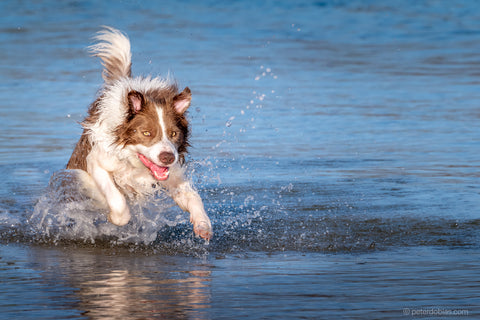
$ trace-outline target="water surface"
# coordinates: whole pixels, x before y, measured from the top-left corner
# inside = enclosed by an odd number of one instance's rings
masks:
[[[158,3],[154,1],[35,3],[5,2],[0,5],[2,12],[9,12],[0,21],[1,56],[0,73],[0,231],[1,317],[32,319],[259,318],[410,318],[420,310],[466,311],[470,318],[478,317],[479,212],[479,78],[480,8],[472,1],[275,1],[260,4],[248,1],[226,3],[187,1]],[[100,25],[110,25],[125,31],[131,39],[135,75],[173,75],[181,87],[189,86],[194,94],[189,116],[192,126],[192,143],[187,167],[214,224],[215,238],[208,243],[194,237],[186,215],[161,193],[146,206],[132,204],[135,217],[124,229],[108,224],[104,212],[88,199],[71,197],[72,191],[61,187],[58,180],[81,132],[80,124],[102,81],[100,63],[85,50]]]

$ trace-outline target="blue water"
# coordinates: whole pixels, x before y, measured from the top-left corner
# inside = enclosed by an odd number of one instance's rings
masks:
[[[31,2],[5,1],[0,4],[0,62],[0,319],[216,319],[259,318],[364,319],[453,318],[454,311],[462,319],[479,318],[480,168],[480,5],[472,1],[241,1],[220,3],[215,1]],[[103,212],[87,199],[76,199],[57,182],[81,132],[80,123],[102,82],[100,61],[88,56],[86,48],[103,24],[126,31],[132,42],[134,75],[171,75],[194,92],[189,117],[193,127],[188,169],[211,217],[216,235],[209,244],[193,237],[187,215],[161,194],[147,207],[135,207],[134,221],[122,229],[107,224]]]

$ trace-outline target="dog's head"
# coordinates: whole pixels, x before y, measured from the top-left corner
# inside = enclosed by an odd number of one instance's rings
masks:
[[[170,87],[142,92],[135,90],[131,90],[126,94],[124,102],[127,110],[124,122],[115,130],[116,144],[134,154],[150,171],[157,180],[164,180],[168,179],[169,167],[179,163],[183,163],[185,154],[188,146],[189,129],[185,114],[191,102],[191,93],[188,87],[179,94],[176,87]]]

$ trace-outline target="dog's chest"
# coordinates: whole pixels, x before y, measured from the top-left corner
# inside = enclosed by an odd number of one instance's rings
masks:
[[[148,194],[152,193],[152,185],[155,185],[157,182],[152,176],[148,170],[144,167],[136,167],[129,163],[124,163],[119,166],[118,170],[112,171],[112,176],[116,184],[126,193],[144,194]]]

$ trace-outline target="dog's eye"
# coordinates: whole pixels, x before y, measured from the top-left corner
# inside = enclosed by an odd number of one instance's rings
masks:
[[[171,135],[172,138],[176,136],[177,134],[174,130],[173,132],[172,130]]]
[[[143,131],[143,135],[147,137],[150,137],[151,135],[152,134],[148,131]]]

